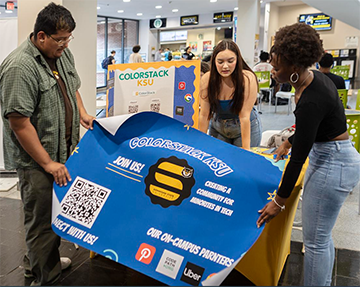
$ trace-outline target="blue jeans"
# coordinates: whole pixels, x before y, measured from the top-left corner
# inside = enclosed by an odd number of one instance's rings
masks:
[[[314,144],[309,155],[309,165],[306,172],[304,187],[302,216],[303,224],[303,236],[305,247],[304,270],[304,286],[330,286],[335,255],[335,252],[331,234],[341,207],[348,195],[358,183],[360,175],[360,156],[353,146],[350,140],[334,141],[318,143]]]
[[[231,144],[242,148],[241,128],[240,121],[238,117],[233,119],[221,119],[216,117],[215,115],[210,122],[209,134],[214,137]],[[250,146],[255,147],[259,146],[261,141],[262,129],[261,122],[257,111],[254,107],[250,115],[251,129],[251,133]]]

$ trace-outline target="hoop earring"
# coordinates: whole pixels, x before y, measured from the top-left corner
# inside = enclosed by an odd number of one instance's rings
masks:
[[[296,84],[299,79],[299,74],[296,72],[295,72],[291,74],[290,79],[291,83]],[[296,76],[296,80],[293,80],[293,76]]]

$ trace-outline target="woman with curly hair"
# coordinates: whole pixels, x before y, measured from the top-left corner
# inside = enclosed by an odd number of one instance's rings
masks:
[[[309,165],[306,172],[303,195],[302,219],[303,227],[303,237],[305,248],[304,271],[304,286],[330,286],[335,252],[331,233],[341,207],[347,196],[358,183],[360,174],[360,156],[353,146],[348,134],[344,110],[335,86],[329,78],[320,72],[307,69],[320,59],[323,53],[323,49],[318,33],[308,25],[299,23],[279,29],[275,36],[275,43],[271,50],[271,63],[273,67],[272,74],[275,80],[281,83],[289,81],[295,89],[295,96],[296,108],[294,112],[296,120],[296,132],[278,148],[276,152],[278,160],[292,148],[291,156],[275,198],[259,211],[261,214],[257,222],[258,226],[269,221],[285,208],[285,204],[295,184],[306,159],[309,154]]]
[[[254,107],[257,98],[258,84],[257,79],[254,73],[242,58],[240,51],[236,43],[231,40],[225,39],[220,42],[214,50],[211,59],[211,63],[210,72],[205,74],[201,80],[200,103],[201,107],[199,121],[199,130],[206,133],[210,124],[209,134],[212,136],[231,144],[248,149],[252,146],[259,146],[261,139],[261,125],[258,113]]]

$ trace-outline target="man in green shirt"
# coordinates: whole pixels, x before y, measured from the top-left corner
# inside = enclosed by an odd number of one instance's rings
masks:
[[[0,89],[1,111],[4,124],[4,154],[5,168],[9,170],[16,169],[19,177],[21,197],[24,205],[26,240],[28,251],[24,258],[25,276],[35,278],[31,285],[50,285],[58,283],[62,268],[70,267],[71,261],[67,258],[60,258],[59,252],[60,238],[52,231],[51,223],[52,190],[53,182],[61,186],[66,186],[72,178],[64,164],[79,140],[79,124],[91,129],[94,117],[87,114],[78,91],[80,87],[80,80],[75,68],[74,59],[68,47],[69,42],[73,39],[72,32],[75,28],[75,22],[69,11],[62,6],[51,3],[38,14],[33,32],[26,41],[9,55],[0,66]]]

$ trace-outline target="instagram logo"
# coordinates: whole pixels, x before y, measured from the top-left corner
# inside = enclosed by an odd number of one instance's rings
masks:
[[[136,254],[135,259],[145,264],[150,264],[156,251],[156,248],[152,246],[145,243],[142,243]]]

